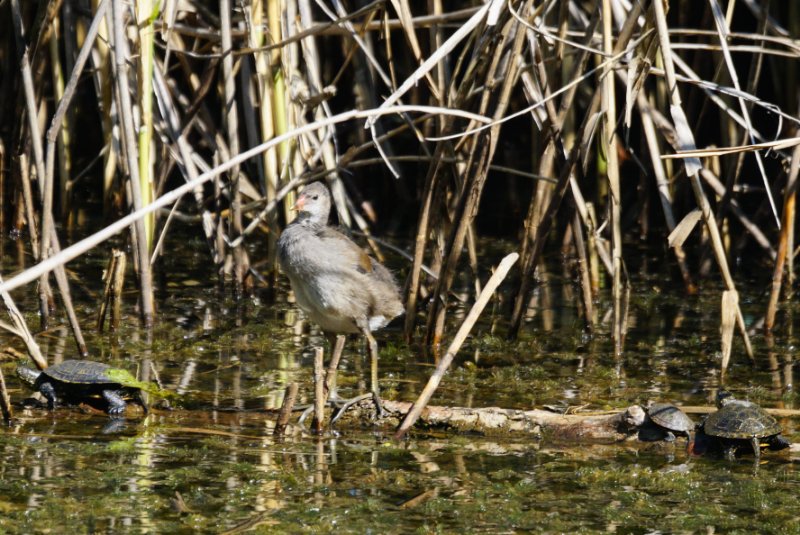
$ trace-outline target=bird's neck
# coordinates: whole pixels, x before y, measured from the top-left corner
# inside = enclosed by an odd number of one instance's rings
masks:
[[[299,224],[314,225],[320,225],[324,226],[327,224],[329,213],[321,213],[301,212],[298,216],[297,220]]]

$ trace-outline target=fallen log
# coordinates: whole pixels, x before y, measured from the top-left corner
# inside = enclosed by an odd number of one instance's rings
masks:
[[[645,411],[640,405],[633,405],[621,411],[583,414],[561,414],[543,410],[519,410],[494,407],[476,408],[428,406],[421,412],[416,428],[450,430],[466,433],[478,433],[491,436],[514,434],[530,435],[537,438],[543,436],[557,440],[604,442],[617,442],[635,439],[639,428],[645,421]],[[399,424],[411,407],[411,403],[383,400],[385,415],[376,422],[373,403],[369,399],[352,406],[338,422],[337,426],[360,425],[377,425],[383,427],[393,427]]]

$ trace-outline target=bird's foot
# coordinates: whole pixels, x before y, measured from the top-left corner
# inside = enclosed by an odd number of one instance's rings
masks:
[[[375,406],[376,413],[375,416],[375,420],[379,420],[385,417],[387,413],[386,413],[379,395],[377,392],[374,391],[371,393],[373,402]]]
[[[332,418],[331,423],[332,425],[349,407],[361,400],[359,399],[349,400],[342,398],[336,394],[332,394],[326,399],[325,406],[330,408],[334,415]],[[310,417],[314,410],[314,404],[308,404],[295,407],[295,410],[302,411],[297,424],[303,425],[305,421]]]
[[[345,401],[331,419],[330,425],[334,425],[350,408],[364,400],[372,398],[373,394],[371,393],[360,395]]]
[[[335,393],[331,393],[327,398],[327,404],[332,407],[339,408],[348,402],[349,400],[341,397]]]

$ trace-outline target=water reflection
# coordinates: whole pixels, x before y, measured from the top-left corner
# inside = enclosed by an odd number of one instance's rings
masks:
[[[237,306],[208,288],[186,285],[175,279],[173,291],[160,293],[160,323],[150,339],[137,328],[133,309],[116,336],[87,335],[93,358],[132,369],[181,395],[166,408],[156,399],[152,416],[116,421],[71,407],[56,411],[19,410],[17,422],[0,436],[0,532],[36,532],[51,525],[67,531],[178,532],[240,530],[289,532],[538,531],[744,531],[756,526],[774,533],[800,514],[794,499],[799,490],[795,453],[766,454],[756,473],[749,457],[734,462],[689,458],[681,448],[666,451],[639,444],[600,446],[534,442],[526,438],[490,439],[461,435],[418,434],[401,444],[391,444],[380,430],[347,429],[339,436],[316,437],[292,424],[282,442],[272,439],[274,415],[290,382],[300,382],[299,406],[310,403],[313,347],[327,342],[293,305],[287,292],[278,292],[274,301],[249,301]],[[522,340],[510,344],[503,340],[506,294],[490,307],[433,400],[442,405],[526,408],[542,406],[612,408],[656,398],[691,405],[711,405],[720,383],[718,349],[718,295],[678,299],[660,290],[658,276],[639,274],[631,296],[625,352],[617,358],[608,339],[610,304],[602,291],[595,305],[597,335],[586,335],[576,302],[580,298],[565,267],[539,271],[539,285],[529,304]],[[759,361],[752,369],[737,345],[725,385],[770,407],[796,407],[793,385],[794,336],[790,329],[775,338],[755,339]],[[413,400],[432,369],[432,361],[402,342],[399,327],[381,332],[381,388],[388,398]],[[348,342],[338,377],[338,391],[344,399],[366,390],[365,347]],[[53,363],[74,356],[68,329],[59,325],[37,339]],[[781,420],[788,438],[798,439],[794,420]],[[469,277],[457,294],[466,299],[476,290]],[[758,298],[741,301],[753,319]],[[199,275],[178,265],[173,272],[203,281]],[[456,304],[449,319],[457,323],[466,311]],[[17,401],[29,394],[13,383],[12,397]],[[196,269],[201,263],[189,255],[181,260]],[[14,366],[5,363],[3,370],[10,378]],[[176,492],[185,504],[176,508]],[[21,301],[29,311],[37,305]]]
[[[713,526],[722,517],[721,529],[741,529],[750,522],[767,521],[774,496],[797,486],[799,476],[785,457],[771,456],[754,477],[750,460],[734,463],[688,458],[681,447],[664,453],[618,446],[544,447],[537,443],[508,440],[418,437],[405,444],[390,445],[374,435],[352,432],[347,439],[313,438],[294,426],[283,443],[275,443],[262,417],[254,413],[221,413],[217,423],[192,420],[192,413],[177,411],[152,416],[112,438],[98,434],[105,418],[91,414],[50,419],[27,413],[0,441],[0,490],[10,506],[0,524],[7,529],[12,518],[17,530],[32,530],[57,510],[67,513],[62,525],[82,532],[88,517],[79,504],[91,504],[94,530],[173,531],[199,528],[220,531],[256,522],[277,530],[328,530],[393,532],[402,524],[403,530],[435,526],[442,530],[509,527],[531,530],[545,522],[554,529],[589,530],[604,529],[611,523],[626,531],[636,526],[660,526],[666,531],[680,529],[680,522],[666,515],[656,522],[660,500],[667,509],[678,500]],[[734,512],[747,503],[761,505],[736,524]],[[625,504],[626,515],[611,515],[609,500]],[[174,510],[175,491],[182,497],[188,513]],[[713,509],[702,509],[708,493],[715,496]]]

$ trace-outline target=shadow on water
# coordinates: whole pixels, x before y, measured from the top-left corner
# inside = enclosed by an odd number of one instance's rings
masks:
[[[741,532],[800,533],[798,454],[766,452],[758,466],[747,455],[733,462],[688,456],[681,443],[664,448],[649,444],[586,445],[518,437],[483,437],[417,432],[403,443],[391,443],[388,430],[350,429],[320,439],[294,425],[283,442],[272,439],[273,411],[279,408],[287,383],[300,382],[299,404],[310,403],[313,346],[325,342],[280,291],[274,302],[256,298],[238,306],[199,281],[213,278],[196,267],[207,265],[201,243],[185,243],[186,253],[172,256],[168,280],[159,289],[160,322],[150,344],[139,330],[132,307],[120,334],[90,335],[94,359],[129,368],[150,361],[164,387],[182,394],[171,410],[157,406],[147,418],[137,413],[120,422],[76,408],[60,408],[54,413],[19,405],[30,394],[10,379],[18,419],[0,435],[0,532],[352,532],[356,533],[455,532]],[[692,299],[677,299],[663,289],[664,273],[641,273],[634,279],[630,326],[624,356],[615,359],[601,318],[609,306],[600,300],[600,335],[583,335],[570,277],[554,271],[534,295],[523,337],[513,344],[503,340],[503,314],[489,309],[435,396],[434,404],[463,406],[620,408],[652,398],[688,405],[710,405],[718,385],[718,292]],[[751,368],[737,345],[726,385],[768,407],[793,407],[793,340],[774,341],[771,348],[756,337],[758,367]],[[382,392],[389,399],[413,400],[433,368],[431,360],[401,343],[399,330],[390,329],[380,335]],[[368,371],[365,348],[349,342],[337,381],[340,395],[347,397],[365,390]],[[63,327],[37,337],[51,361],[72,357],[72,341]],[[92,324],[98,287],[82,281],[76,291],[84,324]],[[757,289],[741,298],[748,323],[754,323],[762,302]],[[797,440],[796,423],[788,419],[781,421],[787,438]],[[98,265],[74,263],[72,270],[97,271]],[[13,363],[4,363],[7,378],[13,375]],[[35,310],[35,304],[19,301],[25,310]]]

